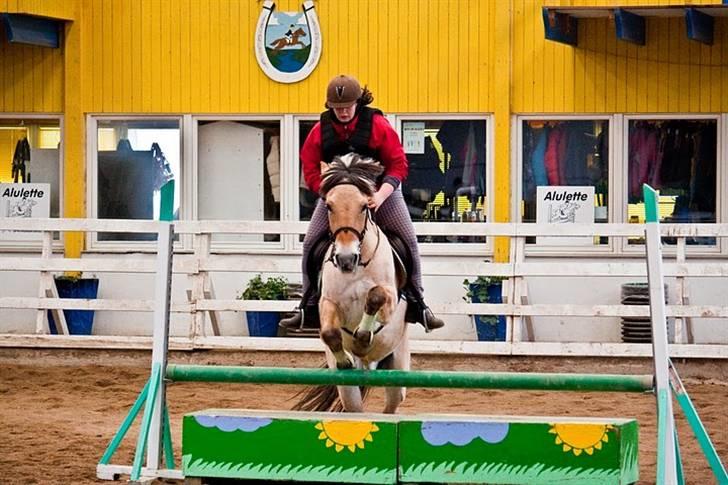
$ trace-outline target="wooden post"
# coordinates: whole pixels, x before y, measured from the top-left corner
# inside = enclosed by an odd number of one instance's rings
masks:
[[[39,298],[59,298],[59,296],[53,275],[47,271],[41,271],[39,285]],[[60,335],[69,335],[69,331],[63,310],[59,309],[51,309],[50,311],[53,316],[57,333]],[[52,256],[52,246],[53,240],[51,231],[42,231],[42,239],[41,262],[46,263]],[[36,315],[36,334],[50,334],[50,323],[46,318],[46,309],[39,308]]]

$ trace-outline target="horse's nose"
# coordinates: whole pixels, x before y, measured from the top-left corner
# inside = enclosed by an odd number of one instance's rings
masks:
[[[345,273],[350,273],[354,271],[358,263],[358,254],[353,253],[351,254],[337,254],[336,257],[337,263],[341,271]]]

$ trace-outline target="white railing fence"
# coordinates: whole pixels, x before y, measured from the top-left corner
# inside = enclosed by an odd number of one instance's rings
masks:
[[[471,277],[481,275],[506,277],[503,283],[503,303],[430,302],[434,312],[444,315],[505,315],[507,319],[506,342],[422,340],[413,342],[413,351],[541,355],[596,356],[645,356],[651,353],[650,345],[615,342],[552,342],[534,341],[534,317],[649,317],[649,306],[551,303],[529,303],[528,278],[588,277],[592,278],[639,277],[646,281],[645,253],[634,253],[629,257],[587,254],[588,258],[550,258],[526,245],[527,237],[610,237],[613,241],[644,237],[644,226],[637,224],[562,225],[501,223],[418,223],[416,227],[419,235],[452,236],[509,237],[510,262],[491,262],[484,243],[482,258],[453,258],[446,262],[424,259],[423,272],[426,277]],[[21,346],[128,348],[151,347],[151,321],[149,336],[94,335],[90,336],[48,335],[47,311],[64,309],[151,312],[155,306],[151,288],[146,299],[78,299],[58,298],[53,283],[53,274],[70,272],[154,274],[157,265],[153,258],[141,253],[121,258],[115,253],[94,252],[93,257],[67,258],[53,252],[53,233],[73,232],[157,233],[159,223],[152,221],[73,219],[0,219],[0,231],[27,231],[41,234],[40,247],[32,253],[0,253],[0,272],[35,272],[41,276],[37,296],[9,296],[0,289],[0,309],[36,309],[35,334],[10,334],[0,325],[0,346]],[[317,339],[263,338],[221,335],[215,319],[216,312],[245,311],[291,311],[292,301],[259,301],[215,298],[208,288],[210,275],[217,272],[266,273],[299,275],[300,257],[279,258],[270,253],[239,259],[213,250],[212,238],[217,234],[257,235],[264,234],[305,234],[307,223],[240,221],[180,221],[175,223],[175,233],[192,239],[193,252],[175,256],[172,273],[187,276],[186,301],[171,301],[171,312],[191,315],[187,335],[170,339],[171,349],[198,349],[318,350],[322,348]],[[717,254],[708,262],[690,261],[686,241],[696,237],[728,238],[728,224],[662,224],[662,236],[673,238],[675,243],[664,263],[664,275],[676,284],[677,301],[667,306],[667,316],[675,318],[675,340],[670,352],[677,357],[728,358],[728,344],[701,344],[691,341],[693,318],[728,318],[728,305],[691,305],[685,278],[712,278],[728,276],[728,261]]]

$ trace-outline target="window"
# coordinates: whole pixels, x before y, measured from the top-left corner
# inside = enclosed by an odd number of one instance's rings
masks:
[[[672,223],[716,223],[717,161],[717,119],[691,119],[667,120],[633,119],[628,121],[627,154],[627,194],[628,222],[644,222],[645,214],[642,186],[645,182],[660,192],[659,211],[661,222]],[[692,244],[715,245],[715,238],[688,238],[686,242]],[[662,238],[665,244],[675,244],[675,238]],[[640,237],[629,243],[643,243]]]
[[[413,221],[444,221],[483,222],[487,219],[486,168],[486,119],[411,119],[402,120],[402,141],[409,164],[409,175],[402,185],[403,195]],[[457,242],[484,243],[485,237],[436,236],[419,236],[419,242]]]
[[[56,119],[24,118],[1,118],[0,123],[0,197],[0,217],[59,217],[61,198],[60,175],[60,122]],[[6,233],[0,236],[1,241],[24,241],[39,240],[39,234],[19,233]],[[37,190],[29,195],[27,191],[17,191],[22,189]],[[60,235],[56,233],[53,238],[58,239]]]
[[[179,218],[181,179],[180,151],[181,141],[179,119],[146,119],[142,120],[97,120],[97,217],[103,219],[159,219],[159,197],[161,186],[171,179],[176,179],[174,207],[175,218]],[[99,233],[99,241],[118,240],[153,240],[157,236],[153,234]]]
[[[522,181],[521,218],[522,222],[544,222],[554,220],[550,217],[544,200],[539,205],[539,194],[538,187],[584,187],[583,191],[589,195],[593,189],[593,210],[580,207],[578,203],[566,208],[581,211],[582,221],[567,218],[563,221],[584,222],[608,222],[609,181],[609,121],[602,119],[558,120],[536,119],[522,120],[521,129],[522,143],[521,147]],[[596,238],[594,243],[607,244],[607,238]],[[559,238],[558,244],[570,244],[568,239]],[[549,244],[557,243],[549,238],[545,238],[544,243]],[[543,197],[549,197],[549,191],[542,191]],[[536,242],[531,237],[528,242]]]
[[[197,130],[197,220],[280,220],[281,209],[281,152],[280,145],[281,133],[280,120],[267,121],[239,120],[199,120]],[[247,235],[215,234],[213,241],[280,241],[280,235]]]

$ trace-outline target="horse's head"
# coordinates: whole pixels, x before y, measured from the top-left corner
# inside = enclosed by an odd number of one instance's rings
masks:
[[[325,201],[329,217],[329,227],[334,244],[332,259],[342,272],[350,273],[356,270],[361,260],[361,246],[367,231],[372,223],[368,203],[376,188],[376,180],[384,168],[376,161],[370,158],[363,158],[353,152],[340,157],[335,157],[331,164],[322,163],[322,178],[321,191]]]
[[[292,33],[294,37],[305,37],[306,35],[306,33],[304,29],[299,27],[299,28]]]

